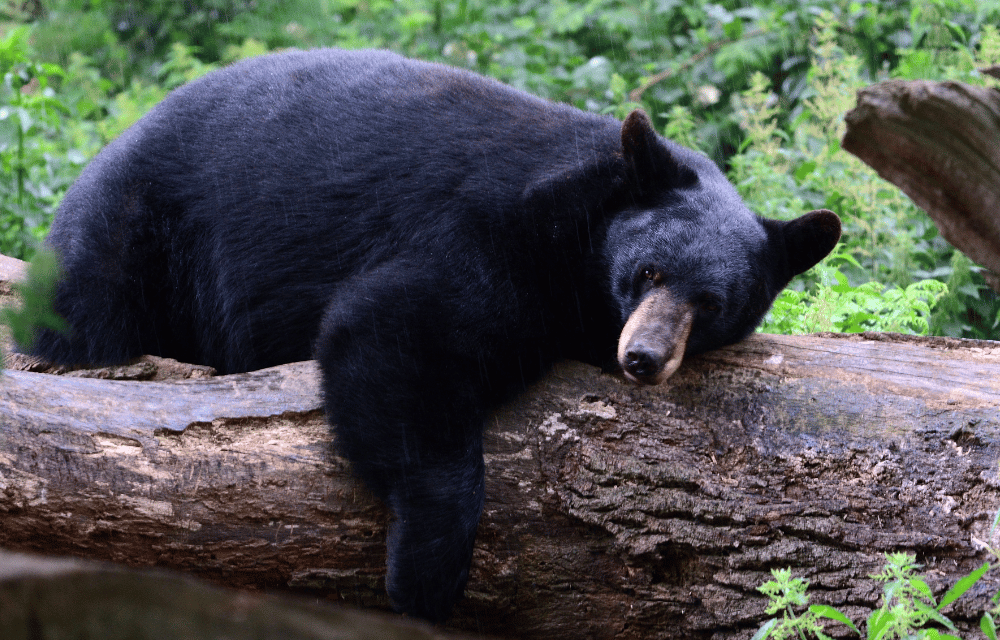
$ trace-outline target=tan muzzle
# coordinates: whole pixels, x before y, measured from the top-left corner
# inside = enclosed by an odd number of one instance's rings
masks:
[[[665,289],[659,288],[650,292],[631,315],[624,327],[620,336],[617,356],[618,362],[626,376],[633,381],[644,384],[661,384],[674,373],[682,361],[694,316],[694,308],[690,304],[678,300]]]

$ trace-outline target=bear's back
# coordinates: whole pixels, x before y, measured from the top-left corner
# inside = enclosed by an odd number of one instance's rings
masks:
[[[101,153],[80,179],[85,186],[98,177],[104,182],[95,190],[140,195],[161,213],[185,215],[188,221],[231,230],[245,224],[280,223],[275,210],[293,217],[307,216],[315,232],[335,232],[349,244],[361,243],[370,232],[394,233],[409,244],[421,241],[419,230],[433,228],[422,216],[481,217],[498,231],[530,185],[549,176],[570,173],[586,163],[613,163],[621,123],[518,91],[489,78],[437,64],[411,60],[385,51],[346,51],[327,49],[268,55],[238,63],[179,88]],[[67,194],[70,207],[78,195],[92,197],[96,187],[88,187],[86,194]],[[427,242],[440,242],[447,238],[428,237]],[[59,222],[52,231],[58,241]]]
[[[234,371],[308,358],[323,304],[341,282],[407,251],[462,259],[446,268],[476,269],[527,282],[534,274],[506,273],[518,256],[533,255],[535,270],[546,270],[544,260],[571,260],[560,247],[553,247],[553,234],[571,235],[577,252],[582,244],[571,224],[558,221],[562,204],[556,196],[544,217],[522,206],[531,186],[590,167],[612,186],[620,159],[620,122],[538,98],[469,72],[379,51],[314,50],[270,55],[237,63],[177,89],[97,156],[66,195],[49,237],[67,269],[123,287],[142,287],[146,315],[157,318],[154,344],[142,348]]]

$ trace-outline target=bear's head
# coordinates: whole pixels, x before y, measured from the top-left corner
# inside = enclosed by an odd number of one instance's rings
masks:
[[[788,222],[762,219],[751,212],[717,166],[709,158],[657,136],[646,114],[637,110],[630,114],[622,126],[622,150],[633,186],[634,201],[611,221],[605,246],[605,260],[609,270],[611,292],[624,324],[619,340],[617,360],[627,377],[641,383],[662,383],[677,369],[684,355],[705,351],[742,340],[757,327],[778,294],[792,278],[814,266],[836,246],[841,230],[839,217],[827,210],[815,210]]]

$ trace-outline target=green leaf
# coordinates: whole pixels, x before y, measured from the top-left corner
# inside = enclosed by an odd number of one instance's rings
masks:
[[[771,631],[778,623],[778,618],[772,618],[765,623],[752,637],[751,640],[764,640],[769,637]]]
[[[937,608],[939,611],[949,604],[957,599],[961,596],[979,580],[986,572],[990,570],[991,566],[988,562],[973,572],[957,581],[953,587],[946,592]]]
[[[838,287],[834,287],[838,292],[842,292],[851,289],[849,282],[847,278],[842,272],[837,271],[833,274],[838,283]]]
[[[808,161],[803,163],[795,170],[794,175],[796,181],[800,183],[806,179],[818,166],[815,161]]]
[[[893,621],[895,616],[889,610],[879,609],[872,612],[869,616],[867,622],[867,640],[880,640],[888,630],[889,624]]]
[[[997,628],[991,614],[987,612],[982,617],[980,623],[980,628],[989,640],[997,640]]]
[[[736,19],[738,20],[733,20],[723,25],[723,30],[726,37],[731,40],[738,40],[742,37],[743,31],[743,21]]]
[[[811,605],[808,610],[818,616],[839,622],[846,625],[856,632],[861,633],[858,629],[848,617],[836,608],[826,605]]]
[[[923,579],[918,577],[914,577],[909,580],[910,585],[931,602],[934,600],[932,591]]]
[[[65,71],[59,65],[51,63],[41,63],[39,66],[40,70],[46,75],[50,76],[54,76],[65,77]]]
[[[948,634],[939,632],[937,629],[930,629],[925,631],[925,635],[921,636],[914,636],[928,640],[962,640],[961,638]]]
[[[917,612],[926,616],[951,630],[957,630],[954,624],[945,616],[937,611],[925,606],[917,606]]]

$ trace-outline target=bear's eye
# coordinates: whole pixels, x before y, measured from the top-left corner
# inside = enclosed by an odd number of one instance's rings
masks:
[[[713,296],[707,295],[701,297],[698,302],[698,307],[699,311],[705,314],[717,314],[721,309],[721,302]]]
[[[657,270],[656,265],[645,265],[637,267],[633,273],[632,280],[632,291],[633,295],[641,296],[650,290],[663,284],[664,278],[663,273]]]
[[[663,275],[653,265],[650,265],[639,268],[637,271],[637,284],[640,286],[660,285],[663,280]]]

